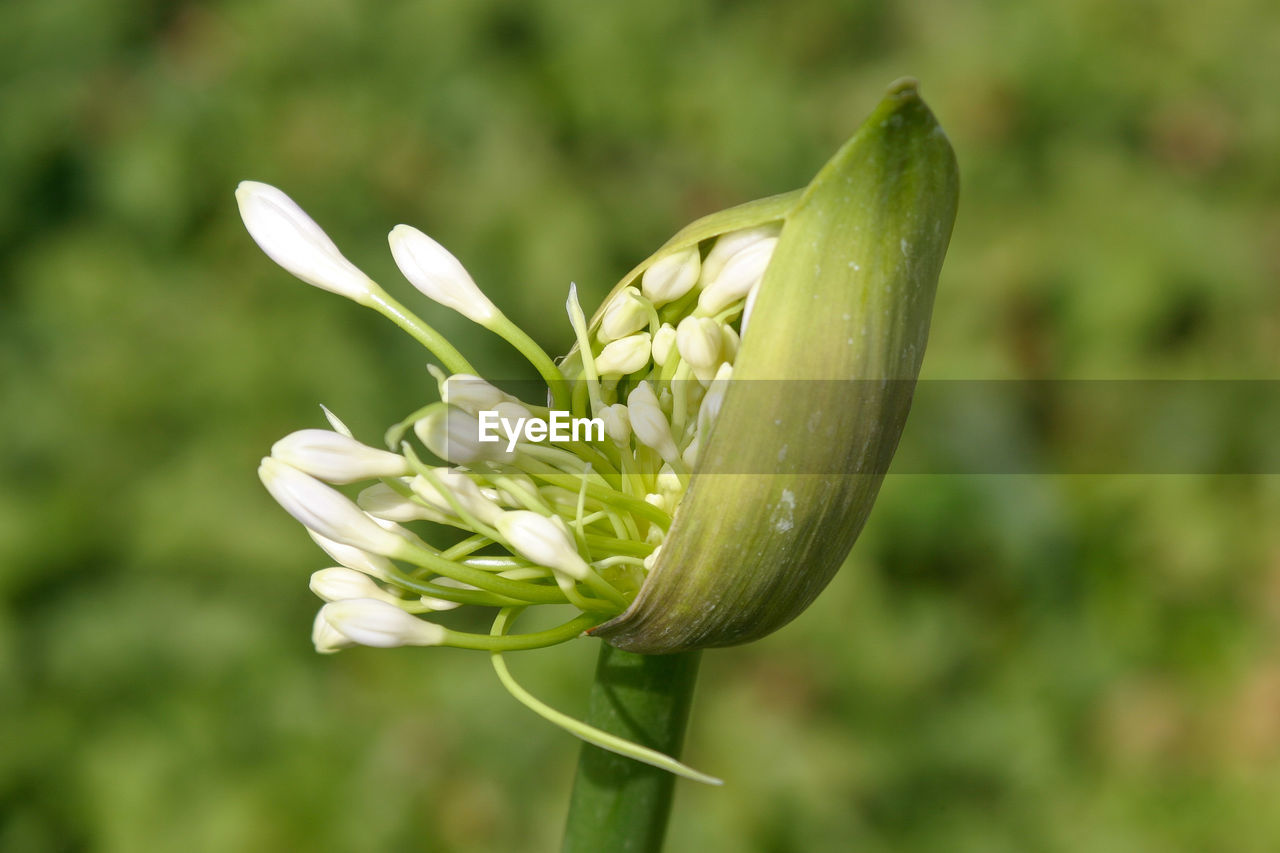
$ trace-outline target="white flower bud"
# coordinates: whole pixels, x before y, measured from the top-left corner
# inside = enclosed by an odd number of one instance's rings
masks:
[[[478,461],[511,462],[515,457],[515,450],[507,451],[508,442],[499,438],[493,441],[480,442],[480,426],[477,418],[460,409],[451,406],[436,409],[415,423],[414,428],[415,433],[428,449],[438,457],[456,465],[468,465]]]
[[[640,370],[648,363],[650,355],[650,336],[646,333],[630,336],[608,343],[595,359],[596,368],[600,376],[619,375],[626,375]]]
[[[312,592],[325,601],[329,602],[359,598],[370,598],[394,603],[398,602],[399,598],[381,587],[365,574],[345,567],[331,567],[316,571],[312,574],[309,585]]]
[[[639,291],[633,287],[627,287],[615,296],[604,310],[597,336],[603,342],[620,339],[637,332],[646,327],[649,321],[649,305],[639,297]]]
[[[627,404],[631,427],[637,438],[641,443],[657,451],[662,458],[668,462],[679,457],[679,452],[673,439],[669,423],[647,381],[638,384],[630,393]]]
[[[713,279],[708,281],[699,297],[698,309],[701,313],[709,315],[717,314],[735,302],[746,297],[749,292],[763,277],[777,243],[777,237],[768,237],[755,242],[746,248],[732,255],[725,263],[720,273]]]
[[[343,649],[355,645],[351,640],[331,626],[325,617],[322,609],[317,614],[314,620],[311,638],[316,651],[322,654],[331,654]]]
[[[277,264],[304,282],[365,304],[376,286],[368,277],[343,256],[329,237],[295,202],[276,187],[253,181],[243,181],[238,185],[236,196],[242,220],[254,241]]]
[[[662,258],[646,269],[641,278],[641,288],[644,295],[656,306],[677,300],[689,292],[698,280],[701,263],[697,247],[691,248]]]
[[[273,445],[271,453],[272,457],[312,476],[333,484],[344,484],[373,478],[402,476],[410,471],[407,460],[398,454],[372,448],[338,432],[318,429],[303,429],[290,434]]]
[[[328,555],[341,565],[364,573],[376,578],[387,579],[394,564],[385,557],[369,553],[360,549],[331,540],[309,529],[308,534]]]
[[[571,534],[563,520],[557,516],[548,518],[535,512],[523,510],[505,512],[495,525],[502,536],[511,544],[512,548],[531,561],[569,577],[580,580],[588,576],[590,568],[578,553]]]
[[[708,317],[695,317],[691,316],[683,319],[677,328],[677,348],[682,359],[693,368],[696,376],[710,378],[721,361],[722,335],[720,325],[714,320]]]
[[[702,284],[704,288],[721,274],[727,262],[735,255],[766,239],[778,237],[781,229],[780,225],[774,224],[738,230],[724,234],[716,240],[703,263],[701,272]]]
[[[497,493],[488,494],[478,486],[470,475],[456,469],[445,467],[432,468],[433,474],[462,507],[485,524],[494,525],[503,512],[497,504]],[[410,483],[412,489],[421,499],[451,516],[456,514],[447,499],[424,476],[416,476]]]
[[[631,433],[630,420],[628,410],[625,404],[613,404],[602,409],[599,414],[604,423],[605,433],[617,445],[624,446],[628,443]]]
[[[356,500],[357,505],[367,513],[376,518],[401,523],[423,520],[438,523],[447,523],[456,520],[451,512],[443,512],[433,506],[424,506],[401,493],[385,483],[377,483],[360,492]]]
[[[651,348],[652,358],[655,364],[660,367],[665,365],[671,353],[676,345],[677,335],[675,327],[668,323],[663,323],[653,337]]]
[[[311,476],[275,458],[267,457],[262,460],[258,473],[266,488],[282,507],[307,528],[328,539],[365,551],[385,556],[401,555],[408,546],[407,540],[394,531],[385,529],[342,494]]]
[[[420,231],[407,225],[398,225],[390,232],[389,239],[392,254],[398,267],[411,284],[429,298],[460,313],[478,324],[485,325],[499,315],[498,310],[479,288],[459,261],[441,245]]]
[[[493,409],[501,403],[514,400],[511,396],[479,377],[469,374],[455,374],[448,377],[440,386],[441,398],[444,402],[463,410],[472,415],[476,415],[481,410]]]
[[[364,598],[331,602],[321,609],[321,614],[332,627],[352,641],[361,645],[386,648],[408,645],[433,646],[442,644],[447,637],[444,627],[416,618],[395,605],[381,600]]]

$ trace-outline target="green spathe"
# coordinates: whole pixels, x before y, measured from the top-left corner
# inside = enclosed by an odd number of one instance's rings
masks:
[[[792,619],[811,603],[842,564],[868,515],[906,419],[926,343],[937,280],[954,221],[958,191],[957,163],[947,138],[910,80],[898,81],[860,129],[804,190],[764,199],[704,218],[684,229],[643,265],[725,231],[782,220],[783,229],[756,301],[750,332],[744,336],[732,383],[658,559],[629,610],[591,632],[620,648],[641,653],[664,653],[744,642],[764,636]],[[884,380],[890,382],[828,383],[831,399],[793,398],[778,394],[776,384],[742,380]],[[771,474],[723,473],[773,470]]]

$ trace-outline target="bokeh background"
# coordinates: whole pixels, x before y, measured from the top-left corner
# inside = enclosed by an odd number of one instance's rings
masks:
[[[803,184],[901,74],[914,74],[960,154],[962,207],[941,283],[925,375],[934,378],[1275,378],[1280,361],[1280,19],[1272,2],[828,2],[499,2],[9,0],[0,9],[0,851],[530,851],[556,848],[577,746],[520,708],[497,686],[482,655],[434,650],[311,652],[308,574],[325,560],[257,483],[255,463],[279,435],[320,422],[323,401],[368,439],[433,394],[422,350],[378,317],[291,279],[260,255],[240,226],[231,191],[245,177],[286,187],[367,271],[408,300],[383,240],[392,224],[410,221],[450,246],[499,304],[555,353],[570,344],[560,305],[572,279],[590,306],[637,260],[696,215]],[[753,646],[707,654],[686,758],[729,781],[720,791],[681,783],[670,838],[671,851],[1266,851],[1280,845],[1280,483],[1270,476],[898,476],[890,476],[864,536],[829,591],[791,627]],[[595,649],[587,642],[512,660],[520,677],[557,706],[580,712]],[[490,374],[515,375],[514,353],[460,319],[414,302]],[[980,419],[955,425],[959,444],[997,441]]]

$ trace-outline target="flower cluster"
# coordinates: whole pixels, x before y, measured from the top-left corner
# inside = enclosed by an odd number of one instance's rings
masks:
[[[485,296],[455,257],[428,236],[403,224],[390,231],[391,252],[402,273],[420,292],[506,339],[527,357],[546,382],[545,400],[520,399],[480,378],[457,350],[348,261],[315,222],[280,190],[245,181],[236,193],[249,233],[275,262],[308,283],[379,310],[427,346],[444,368],[432,368],[441,396],[387,431],[384,450],[362,443],[327,409],[330,429],[301,429],[276,443],[258,471],[269,491],[337,564],[314,573],[310,588],[326,602],[317,615],[312,638],[318,651],[332,652],[347,646],[444,645],[497,651],[541,647],[571,639],[623,612],[637,594],[662,545],[704,440],[716,417],[756,292],[777,241],[779,224],[742,228],[659,257],[613,294],[594,322],[589,324],[571,286],[567,309],[577,346],[558,365]],[[547,422],[553,409],[600,420],[604,434],[591,440],[533,442],[516,433],[497,443],[481,440],[480,413],[497,412],[497,423]],[[499,608],[501,629],[486,635],[456,631],[429,620],[432,613],[467,605]],[[573,605],[580,614],[556,628],[523,634],[504,631],[512,611],[543,604]],[[439,548],[427,540],[433,524],[463,530],[461,541]],[[365,483],[353,498],[334,487]]]

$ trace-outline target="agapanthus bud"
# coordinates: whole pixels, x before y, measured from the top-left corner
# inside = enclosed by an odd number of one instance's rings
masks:
[[[675,327],[668,323],[663,323],[653,337],[651,348],[651,356],[655,364],[660,367],[665,365],[671,353],[676,349],[677,333]]]
[[[314,620],[311,638],[316,652],[323,654],[331,654],[354,645],[355,643],[330,625],[321,608]]]
[[[445,467],[432,468],[432,475],[462,508],[486,524],[493,525],[503,513],[497,502],[497,494],[488,495],[464,472]],[[445,495],[423,476],[416,476],[411,482],[411,487],[416,495],[444,512],[454,515],[454,510]]]
[[[502,438],[492,441],[480,441],[481,428],[477,418],[460,409],[450,406],[442,406],[433,410],[414,424],[414,432],[427,448],[438,457],[456,465],[469,465],[479,461],[507,462],[514,458],[515,452],[507,449],[508,442]]]
[[[334,629],[355,643],[366,646],[388,648],[408,645],[423,646],[437,646],[445,641],[446,633],[443,627],[414,617],[395,605],[382,600],[365,598],[330,602],[321,609],[322,616]]]
[[[477,376],[466,374],[454,374],[441,383],[441,400],[472,415],[476,415],[479,411],[493,409],[501,403],[511,401],[512,397],[500,389]]]
[[[437,523],[449,523],[452,519],[451,512],[441,510],[433,506],[424,506],[384,483],[377,483],[359,492],[356,501],[357,505],[368,514],[376,518],[399,523],[406,523],[414,521],[429,521]]]
[[[648,382],[641,382],[629,393],[627,405],[632,430],[640,442],[658,452],[661,457],[669,463],[679,458],[679,451],[675,444],[671,431],[670,424]]]
[[[408,544],[404,538],[380,526],[348,498],[315,478],[275,458],[269,457],[263,459],[259,468],[259,476],[270,493],[285,510],[307,528],[326,538],[358,549],[385,556],[403,553]]]
[[[691,316],[683,319],[677,328],[677,347],[682,359],[693,368],[698,378],[711,377],[721,362],[721,353],[723,338],[720,324],[709,317],[695,317]]]
[[[362,303],[367,300],[375,286],[368,277],[344,257],[330,238],[292,199],[275,187],[255,181],[243,181],[237,188],[236,197],[242,219],[252,238],[267,255],[280,266],[304,282]]]
[[[629,414],[626,404],[613,404],[602,408],[600,416],[604,422],[605,432],[614,443],[623,445],[630,439],[631,431]]]
[[[754,291],[749,332],[742,335],[732,367],[733,381],[707,390],[695,433],[692,477],[660,546],[644,563],[648,570],[638,595],[624,614],[590,632],[630,652],[662,653],[744,642],[770,633],[805,609],[845,559],[870,510],[905,421],[928,333],[934,291],[957,207],[957,168],[949,143],[910,80],[895,84],[878,109],[805,189],[708,216],[682,230],[658,254],[711,244],[703,266],[698,315],[717,315]],[[632,428],[645,444],[666,444],[666,417],[643,382],[629,400]]]
[[[354,569],[379,579],[386,579],[393,566],[392,562],[384,556],[370,553],[361,549],[329,539],[308,528],[307,533],[330,557],[343,566]]]
[[[735,253],[725,261],[723,268],[715,278],[707,280],[703,291],[699,294],[698,307],[701,312],[708,315],[717,314],[738,300],[745,299],[751,289],[760,282],[776,248],[778,238],[766,237]]]
[[[689,292],[698,280],[701,265],[699,253],[695,247],[665,256],[647,268],[641,277],[641,289],[644,296],[657,306],[677,300]]]
[[[596,368],[601,376],[620,376],[630,374],[643,368],[650,358],[650,336],[646,333],[641,333],[607,343],[595,360]]]
[[[629,287],[613,297],[604,310],[601,320],[598,335],[601,341],[612,341],[634,334],[647,326],[649,322],[649,306],[639,298],[639,291],[633,287]]]
[[[461,263],[445,248],[421,231],[406,225],[398,225],[390,232],[389,239],[392,255],[405,278],[427,297],[460,313],[478,324],[485,325],[499,315],[498,310],[479,288]]]
[[[290,434],[273,445],[271,456],[316,478],[335,484],[343,484],[376,478],[401,476],[409,472],[408,461],[400,455],[369,447],[349,437],[333,431],[317,429],[303,429]]]
[[[368,575],[346,567],[331,567],[316,571],[312,574],[309,585],[312,592],[322,599],[328,602],[360,598],[376,599],[394,603],[400,600],[375,583]]]
[[[582,579],[588,575],[590,568],[578,553],[571,535],[562,519],[558,517],[546,517],[534,512],[525,510],[505,512],[495,525],[502,536],[522,555],[537,564],[548,567],[571,578]]]

